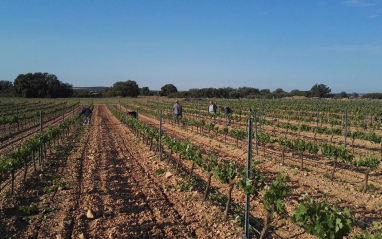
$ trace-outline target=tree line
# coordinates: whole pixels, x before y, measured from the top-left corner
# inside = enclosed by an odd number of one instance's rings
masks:
[[[58,79],[56,75],[47,73],[41,73],[39,72],[35,73],[19,74],[13,83],[9,81],[0,81],[0,96],[12,96],[28,98],[47,98],[68,97],[72,96],[73,92],[72,85],[62,82]]]
[[[250,87],[245,87],[233,88],[229,87],[221,88],[201,88],[203,89],[194,88],[187,91],[179,91],[175,85],[171,84],[166,84],[157,91],[150,90],[149,87],[139,87],[136,81],[131,80],[115,82],[112,87],[106,87],[98,92],[90,92],[82,90],[73,90],[72,85],[62,82],[53,74],[36,72],[18,75],[14,82],[8,81],[0,81],[0,96],[7,97],[12,96],[30,98],[46,98],[69,97],[131,97],[155,95],[160,96],[166,96],[172,98],[263,98],[267,99],[299,96],[304,97],[331,98],[357,98],[360,96],[355,92],[350,94],[343,92],[336,94],[331,93],[331,89],[324,84],[315,84],[309,91],[294,90],[287,92],[280,88],[273,91],[269,89],[261,89]],[[382,93],[371,93],[363,96],[363,98],[378,99],[382,99]]]
[[[240,87],[236,89],[231,87],[219,88],[215,88],[191,89],[187,91],[180,91],[174,90],[170,91],[163,91],[163,86],[161,91],[161,95],[166,95],[166,96],[174,98],[231,98],[235,99],[240,98],[264,98],[268,99],[277,98],[291,97],[298,96],[312,98],[310,97],[325,98],[358,98],[359,94],[355,93],[349,94],[344,91],[338,94],[331,93],[331,89],[324,84],[315,84],[311,89],[307,91],[293,90],[291,92],[287,92],[280,88],[273,91],[269,89],[261,89],[250,87]],[[162,94],[162,92],[168,92],[170,93]]]

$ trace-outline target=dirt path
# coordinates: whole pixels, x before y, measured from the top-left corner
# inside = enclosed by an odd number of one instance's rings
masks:
[[[232,222],[222,223],[220,219],[222,215],[222,209],[215,207],[209,207],[200,203],[200,196],[193,192],[182,192],[175,190],[176,182],[176,176],[155,175],[155,170],[167,168],[164,162],[152,160],[154,155],[145,146],[136,142],[133,134],[112,115],[105,105],[95,105],[93,113],[93,125],[86,128],[80,144],[76,148],[67,160],[62,172],[69,184],[68,190],[59,190],[55,193],[46,195],[40,198],[45,207],[54,208],[54,213],[36,216],[35,221],[24,230],[23,238],[238,238],[243,229]]]
[[[87,156],[84,160],[82,172],[83,176],[79,206],[76,213],[76,221],[73,228],[73,237],[79,237],[83,236],[94,238],[106,238],[114,234],[120,237],[147,237],[151,236],[164,237],[188,237],[192,235],[188,233],[187,223],[181,221],[178,213],[168,202],[158,186],[150,183],[150,179],[138,162],[139,158],[126,144],[125,140],[121,135],[122,127],[116,119],[111,116],[104,106],[97,106],[95,110],[94,125],[91,130],[89,139]]]

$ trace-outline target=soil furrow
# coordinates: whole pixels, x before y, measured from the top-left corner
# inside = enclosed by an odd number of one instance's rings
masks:
[[[124,146],[119,134],[121,127],[104,106],[95,106],[94,124],[90,130],[92,130],[89,142],[89,149],[84,160],[83,179],[83,187],[80,199],[80,205],[77,211],[76,221],[73,230],[73,237],[106,238],[117,234],[125,238],[134,237],[163,237],[172,238],[187,237],[187,229],[179,219],[179,215],[175,212],[161,195],[146,175],[145,171],[137,165],[138,159]]]
[[[339,180],[339,182],[331,183],[321,175],[320,175],[315,172],[307,172],[294,169],[289,169],[271,161],[266,161],[260,167],[263,172],[273,174],[284,170],[288,171],[291,178],[290,185],[292,190],[288,202],[288,209],[289,213],[298,206],[298,199],[301,194],[307,193],[314,196],[321,197],[325,191],[342,206],[351,207],[356,219],[358,219],[361,227],[365,226],[364,222],[370,224],[376,218],[380,218],[379,214],[378,205],[381,205],[381,200],[378,196],[370,195],[366,195],[356,191],[355,188]],[[164,124],[162,129],[167,133],[182,138],[191,138],[193,143],[208,150],[219,151],[222,155],[226,155],[233,158],[240,159],[239,162],[244,165],[245,159],[245,155],[242,150],[231,149],[231,147],[224,148],[218,146],[223,144],[214,139],[202,137],[184,131],[177,127]],[[155,124],[155,119],[140,113],[140,120],[151,125]],[[347,176],[344,174],[336,173],[341,177]],[[260,156],[256,160],[263,160]],[[187,164],[189,162],[183,162]]]

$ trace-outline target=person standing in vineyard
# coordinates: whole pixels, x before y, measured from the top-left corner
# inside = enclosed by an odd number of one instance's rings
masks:
[[[83,106],[82,109],[82,110],[80,114],[80,116],[84,114],[85,116],[86,117],[84,122],[83,125],[87,125],[85,124],[91,125],[91,121],[92,111],[91,109]]]
[[[178,126],[179,124],[179,119],[183,118],[182,117],[182,107],[179,103],[177,99],[175,102],[175,103],[172,108],[173,110],[173,112],[175,116],[175,121]]]
[[[230,107],[224,106],[226,107],[221,107],[221,111],[224,113],[227,118],[227,126],[230,126],[231,124],[231,119],[232,111]]]
[[[217,109],[216,103],[215,105],[212,100],[211,102],[210,100],[208,108],[208,112],[210,115],[212,119],[211,124],[215,124],[215,117],[217,116],[215,116]]]
[[[211,102],[210,100],[209,104],[208,109],[209,114],[215,114],[217,109],[216,103],[215,105],[212,100]]]

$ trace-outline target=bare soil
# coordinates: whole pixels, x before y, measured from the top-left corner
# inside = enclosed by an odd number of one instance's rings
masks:
[[[299,164],[299,156],[290,151],[286,152],[285,166],[281,164],[281,148],[275,145],[269,145],[266,149],[266,157],[262,152],[262,147],[259,148],[259,156],[255,156],[255,161],[261,162],[260,167],[261,171],[265,174],[269,182],[274,178],[276,173],[286,171],[290,177],[289,187],[291,191],[286,201],[289,217],[285,218],[276,218],[277,229],[276,232],[281,236],[285,238],[308,238],[309,236],[299,227],[288,219],[301,200],[301,194],[308,194],[315,198],[322,198],[326,191],[330,200],[341,207],[349,207],[353,213],[356,220],[356,226],[352,234],[356,233],[370,225],[374,221],[382,220],[382,196],[381,198],[382,185],[379,172],[373,172],[370,177],[370,181],[376,188],[374,192],[362,193],[360,191],[364,178],[362,170],[356,170],[345,165],[340,166],[335,175],[336,179],[332,182],[324,175],[332,169],[331,161],[326,159],[318,159],[310,155],[306,155],[305,164],[306,170],[300,170],[292,167]],[[229,158],[244,166],[246,161],[246,149],[244,141],[237,148],[235,141],[231,139],[224,143],[224,136],[213,137],[210,134],[206,137],[181,127],[174,126],[167,121],[163,125],[164,132],[174,137],[191,139],[194,144],[202,148],[207,152],[212,152],[222,157]],[[261,200],[255,200],[253,203],[254,208],[252,213],[260,218],[264,216]],[[150,125],[158,125],[158,120],[141,113],[138,119]],[[244,203],[244,195],[234,189],[233,196],[235,203]],[[223,194],[229,189],[215,180],[213,180],[213,185],[218,186]],[[201,170],[195,171],[204,178],[208,176]],[[188,161],[183,163],[189,167]]]
[[[49,164],[28,176],[28,184],[19,181],[15,195],[3,194],[0,203],[1,212],[0,219],[0,235],[9,238],[240,238],[243,230],[232,220],[222,223],[223,211],[221,207],[208,203],[201,204],[201,195],[197,190],[182,192],[176,189],[176,182],[177,176],[170,172],[172,168],[166,162],[157,160],[156,156],[153,152],[149,151],[147,146],[139,142],[133,134],[112,115],[105,105],[95,105],[93,113],[93,125],[85,127],[80,140],[76,140],[73,135],[50,156]],[[20,206],[36,205],[38,212],[29,216]],[[57,191],[48,191],[43,189],[50,188],[61,183]],[[164,169],[164,174],[155,173],[159,169]]]

